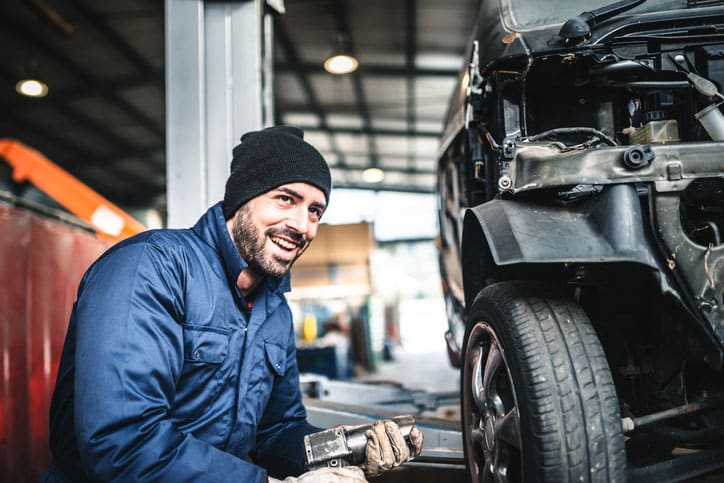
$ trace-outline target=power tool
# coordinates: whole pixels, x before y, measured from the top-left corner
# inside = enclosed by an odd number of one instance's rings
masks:
[[[329,467],[358,466],[365,463],[365,451],[367,440],[365,432],[372,429],[372,423],[353,426],[340,426],[319,432],[306,435],[304,439],[304,443],[307,465],[310,470]],[[413,448],[409,438],[410,432],[415,423],[414,417],[410,415],[403,415],[390,419],[398,425],[404,438],[411,450]]]

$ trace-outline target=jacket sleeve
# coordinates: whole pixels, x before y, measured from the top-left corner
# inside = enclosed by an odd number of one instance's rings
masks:
[[[78,447],[84,468],[91,478],[107,481],[210,482],[256,482],[267,481],[262,469],[179,430],[168,417],[183,364],[183,337],[181,325],[183,310],[183,259],[169,256],[153,244],[135,243],[114,248],[95,264],[83,280],[76,307],[77,336],[74,413]]]
[[[293,328],[290,322],[287,340],[286,369],[282,377],[275,378],[274,387],[257,432],[257,447],[251,454],[255,462],[268,469],[270,476],[281,478],[292,475],[296,476],[307,471],[304,452],[303,439],[304,435],[323,430],[308,423],[306,419],[306,411],[303,405],[300,387]]]

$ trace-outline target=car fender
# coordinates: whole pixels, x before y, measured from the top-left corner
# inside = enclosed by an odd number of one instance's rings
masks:
[[[640,202],[634,185],[614,185],[605,188],[600,194],[576,202],[544,201],[523,198],[509,199],[498,198],[466,210],[463,228],[462,253],[466,299],[469,299],[468,287],[476,286],[473,291],[483,286],[487,277],[495,278],[495,272],[502,267],[520,264],[606,263],[629,262],[645,265],[661,273],[662,268],[654,255],[656,247],[644,230],[645,223]],[[672,293],[665,276],[660,276],[663,290]]]

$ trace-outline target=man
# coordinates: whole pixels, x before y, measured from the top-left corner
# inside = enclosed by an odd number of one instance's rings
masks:
[[[209,209],[191,230],[151,230],[117,244],[105,253],[83,276],[72,313],[51,408],[51,449],[55,461],[43,476],[54,481],[210,481],[263,482],[296,474],[285,481],[366,482],[360,468],[319,470],[305,473],[303,435],[320,430],[307,423],[300,391],[291,314],[283,293],[289,290],[289,269],[315,236],[331,190],[330,170],[317,150],[304,141],[301,130],[284,125],[246,134],[235,148],[223,201]],[[411,434],[414,449],[410,452],[394,422],[378,422],[368,435],[366,475],[375,475],[419,454],[423,440],[417,427]]]

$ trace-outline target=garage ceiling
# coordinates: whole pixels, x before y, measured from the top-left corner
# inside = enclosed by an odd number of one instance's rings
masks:
[[[334,186],[431,193],[434,187],[434,162],[447,101],[454,87],[479,0],[287,0],[285,14],[275,19],[275,123],[291,123],[305,128],[306,138],[325,154],[333,169]],[[165,153],[163,0],[131,0],[94,2],[90,0],[7,0],[0,3],[0,137],[16,138],[40,151],[112,201],[127,208],[154,208],[165,211]],[[354,73],[336,77],[323,71],[322,63],[341,37],[360,61],[360,68]],[[23,97],[14,92],[17,80],[32,76],[40,78],[49,85],[49,96],[37,99]],[[373,185],[362,180],[362,170],[373,166],[385,170],[385,180]]]

